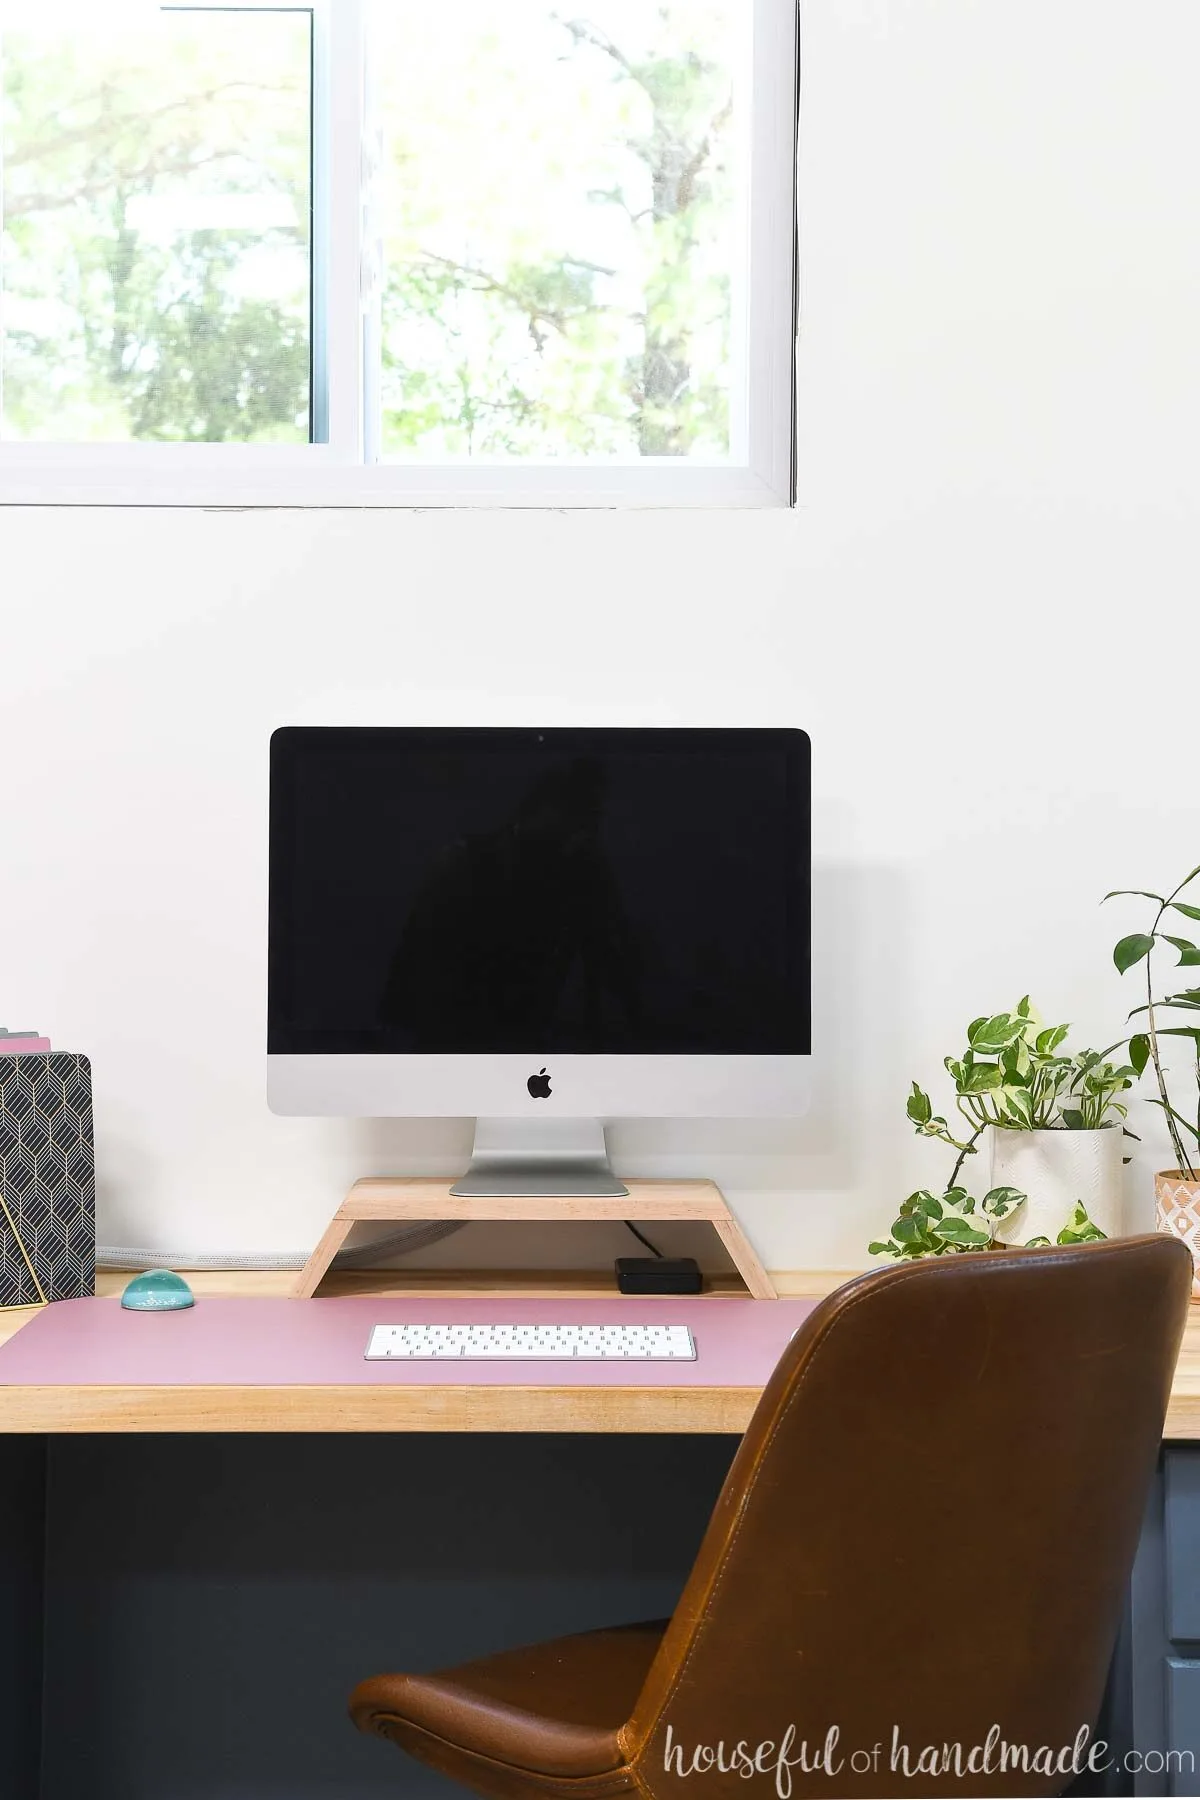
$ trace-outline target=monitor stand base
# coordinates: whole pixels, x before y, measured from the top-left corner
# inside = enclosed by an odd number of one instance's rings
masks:
[[[659,1221],[703,1221],[712,1225],[750,1294],[757,1299],[775,1299],[777,1290],[721,1192],[712,1181],[699,1179],[633,1180],[628,1189],[611,1177],[569,1168],[549,1176],[543,1162],[538,1172],[554,1191],[539,1196],[530,1194],[526,1175],[519,1193],[466,1196],[451,1190],[445,1178],[428,1176],[366,1177],[356,1182],[337,1210],[292,1288],[295,1298],[312,1297],[356,1223],[443,1221],[605,1221],[617,1224],[633,1219],[647,1226]],[[446,1271],[416,1273],[416,1290],[429,1293],[431,1281],[452,1293],[466,1281],[475,1292],[493,1293],[497,1286],[497,1271],[472,1276]],[[565,1195],[563,1184],[568,1175],[590,1182],[609,1179],[616,1192]],[[602,1156],[592,1124],[592,1157]],[[521,1168],[529,1167],[527,1137]],[[517,1186],[515,1171],[501,1177]]]
[[[468,1173],[449,1190],[455,1198],[627,1198],[629,1190],[614,1174],[608,1159],[603,1127],[596,1119],[480,1119],[476,1121],[473,1151]]]

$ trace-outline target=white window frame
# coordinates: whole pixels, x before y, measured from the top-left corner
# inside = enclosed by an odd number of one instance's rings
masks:
[[[375,149],[367,139],[365,93],[365,0],[279,0],[281,8],[313,15],[313,415],[320,441],[305,445],[0,443],[0,505],[74,505],[231,507],[546,508],[779,507],[794,503],[794,382],[796,315],[796,141],[798,86],[798,30],[795,0],[743,0],[753,7],[749,218],[745,221],[748,311],[742,338],[747,354],[747,455],[742,463],[656,457],[635,463],[514,461],[506,464],[378,462],[366,406],[373,370],[368,353],[377,334],[377,271],[371,267],[370,192]],[[270,9],[270,0],[213,0],[214,9]]]

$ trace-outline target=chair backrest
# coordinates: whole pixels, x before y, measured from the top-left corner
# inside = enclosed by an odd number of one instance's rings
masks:
[[[1068,1748],[1097,1718],[1158,1448],[1190,1292],[1191,1256],[1178,1240],[1156,1235],[1066,1249],[962,1255],[889,1269],[850,1282],[818,1307],[795,1337],[765,1392],[729,1474],[692,1573],[623,1739],[641,1789],[653,1796],[792,1795],[1032,1795],[1063,1792],[1073,1776],[1032,1760]],[[932,1777],[928,1749],[946,1746],[950,1765]],[[746,1758],[757,1758],[762,1777],[747,1783]]]

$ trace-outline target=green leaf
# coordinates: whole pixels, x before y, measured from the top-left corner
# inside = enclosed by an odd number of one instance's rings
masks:
[[[1143,933],[1134,933],[1122,939],[1114,948],[1113,959],[1118,971],[1123,974],[1141,960],[1153,949],[1154,937]]]
[[[1083,1203],[1077,1201],[1070,1219],[1057,1236],[1056,1242],[1060,1245],[1068,1245],[1103,1240],[1107,1235],[1091,1220]]]
[[[1083,1202],[1077,1201],[1070,1223],[1073,1229],[1093,1231],[1099,1238],[1103,1238],[1107,1235],[1092,1221]]]
[[[894,1256],[898,1253],[893,1243],[874,1240],[868,1246],[868,1254],[874,1255],[883,1254]]]
[[[1139,1033],[1130,1038],[1128,1048],[1131,1063],[1138,1077],[1143,1073],[1150,1056],[1150,1041],[1148,1035],[1144,1033]]]
[[[1200,908],[1186,903],[1175,901],[1171,903],[1172,909],[1177,911],[1193,920],[1200,921]]]
[[[977,1093],[990,1091],[1002,1087],[1004,1083],[1003,1073],[998,1065],[991,1063],[977,1063],[965,1072],[965,1078],[961,1085],[961,1091],[965,1093]]]
[[[984,1246],[991,1242],[990,1234],[974,1227],[965,1219],[946,1217],[939,1227],[939,1235],[947,1242],[959,1245],[969,1245]]]
[[[1107,1235],[1093,1225],[1082,1231],[1075,1231],[1068,1227],[1064,1227],[1059,1233],[1056,1240],[1057,1244],[1061,1246],[1069,1246],[1104,1240]]]
[[[1111,898],[1124,896],[1145,897],[1155,901],[1162,905],[1166,904],[1165,897],[1145,890],[1112,890],[1103,897],[1102,904]]]
[[[1166,941],[1170,943],[1180,951],[1178,966],[1200,966],[1200,947],[1187,940],[1163,933],[1159,935]]]
[[[997,1219],[1005,1216],[1027,1200],[1027,1194],[1010,1186],[1000,1186],[989,1191],[984,1197],[982,1204],[984,1211],[989,1213]]]
[[[901,1210],[923,1214],[936,1199],[930,1190],[918,1190],[907,1197]]]
[[[1029,1091],[1021,1087],[1005,1086],[1002,1092],[1002,1100],[1005,1108],[1021,1128],[1032,1129],[1033,1101]]]
[[[918,1125],[929,1122],[932,1116],[932,1103],[914,1080],[906,1108],[908,1119]]]
[[[1061,1115],[1065,1128],[1070,1131],[1080,1131],[1086,1128],[1083,1113],[1075,1109],[1063,1109]]]
[[[902,1245],[914,1243],[923,1235],[921,1222],[916,1218],[909,1216],[899,1218],[893,1226],[893,1238]]]
[[[1049,1238],[1045,1236],[1039,1236],[1028,1240],[1024,1246],[1027,1250],[1029,1248],[1052,1247],[1051,1242]]]
[[[1026,1022],[1006,1013],[995,1015],[981,1023],[977,1022],[969,1031],[968,1038],[971,1048],[984,1054],[992,1054],[1001,1050],[1021,1036]]]
[[[1169,1105],[1164,1105],[1160,1098],[1150,1098],[1148,1103],[1163,1110],[1181,1127],[1185,1130],[1200,1143],[1200,1132],[1194,1124],[1177,1112],[1175,1108]]]

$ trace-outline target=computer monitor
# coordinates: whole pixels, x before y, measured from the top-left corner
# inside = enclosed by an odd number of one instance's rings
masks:
[[[604,1157],[603,1123],[619,1117],[788,1116],[805,1110],[810,1042],[810,763],[808,735],[795,729],[446,729],[285,727],[271,738],[268,1052],[268,1098],[273,1111],[307,1116],[476,1116],[475,1158],[458,1192],[499,1195],[624,1193]]]

